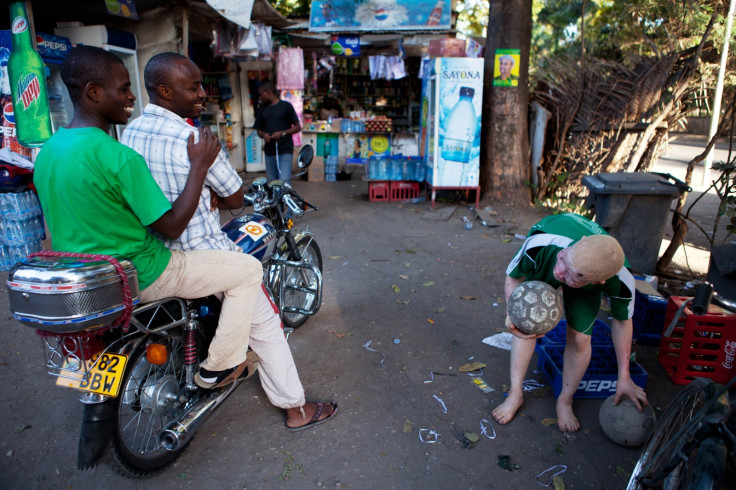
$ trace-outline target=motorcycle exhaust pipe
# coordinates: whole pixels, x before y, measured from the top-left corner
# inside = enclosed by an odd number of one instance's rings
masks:
[[[230,385],[230,387],[223,392],[217,391],[209,392],[178,420],[171,423],[160,433],[159,440],[162,446],[169,451],[173,451],[185,445],[194,435],[203,423],[214,411],[234,390],[243,380],[241,379]]]

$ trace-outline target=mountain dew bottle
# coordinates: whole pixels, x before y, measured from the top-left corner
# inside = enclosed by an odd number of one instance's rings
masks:
[[[51,137],[52,131],[47,91],[45,69],[42,59],[33,47],[31,33],[24,2],[10,3],[10,12],[12,43],[12,51],[8,60],[8,74],[10,82],[17,138],[20,144],[27,147],[35,147],[40,146]]]

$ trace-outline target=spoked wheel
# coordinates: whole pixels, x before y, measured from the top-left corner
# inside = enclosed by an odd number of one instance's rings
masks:
[[[635,490],[652,488],[642,483],[642,479],[657,477],[682,447],[684,443],[690,439],[697,428],[697,420],[703,417],[703,408],[708,396],[707,388],[711,380],[702,378],[698,378],[681,390],[659,420],[656,429],[645,446],[632,474],[626,490]],[[685,488],[685,483],[689,480],[692,470],[693,457],[682,461],[670,471],[656,488],[667,489],[674,489]],[[685,425],[689,429],[676,441],[672,440]]]
[[[272,291],[278,304],[282,305],[282,320],[285,325],[294,328],[302,326],[310,316],[302,313],[285,311],[289,308],[294,308],[302,310],[317,312],[321,305],[321,297],[316,294],[304,291],[304,289],[318,290],[321,286],[321,275],[315,274],[313,270],[305,268],[286,267],[282,269],[284,276],[280,277],[276,274],[275,281],[272,285]],[[302,257],[302,262],[313,266],[322,273],[322,259],[321,252],[315,240],[310,236],[305,236],[297,241],[297,247]],[[283,281],[283,297],[280,297],[281,289],[279,285],[279,281]]]
[[[188,448],[188,443],[173,451],[165,449],[159,441],[160,434],[181,410],[177,401],[180,388],[184,383],[183,356],[183,345],[180,339],[170,337],[166,340],[169,353],[168,359],[164,365],[154,365],[147,361],[144,348],[137,349],[131,357],[121,388],[121,392],[116,400],[116,427],[107,462],[118,472],[128,477],[144,477],[158,473],[174,462]]]

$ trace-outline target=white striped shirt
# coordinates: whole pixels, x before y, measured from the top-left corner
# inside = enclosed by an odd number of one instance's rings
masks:
[[[124,131],[120,141],[142,155],[147,163],[153,177],[172,204],[184,189],[190,170],[190,164],[187,148],[187,139],[193,131],[198,142],[198,132],[181,117],[170,111],[150,102],[145,108],[142,115],[131,122]],[[206,249],[241,250],[220,229],[219,210],[210,211],[210,201],[211,191],[224,198],[240,191],[242,180],[229,162],[227,154],[222,149],[207,174],[196,211],[189,224],[179,239],[173,240],[165,239],[167,248],[181,250]]]

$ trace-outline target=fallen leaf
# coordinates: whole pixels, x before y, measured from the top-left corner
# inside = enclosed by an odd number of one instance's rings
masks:
[[[429,287],[435,284],[434,281],[428,281],[424,283],[423,282],[422,286],[427,287]]]
[[[429,318],[427,319],[429,323],[434,324],[435,322],[431,319]]]
[[[395,293],[399,293],[400,292],[400,288],[395,284],[394,283],[391,287],[392,289]]]
[[[563,479],[561,475],[555,475],[553,478],[553,482],[552,480],[554,490],[565,490],[565,485]]]
[[[461,366],[457,369],[461,372],[470,372],[478,370],[487,366],[486,363],[478,362],[474,362],[472,363],[468,363]]]
[[[551,418],[544,418],[542,421],[542,425],[544,425],[546,427],[553,425],[557,423],[557,419],[555,418],[549,417]]]
[[[442,306],[444,307],[439,307],[435,309],[435,312],[439,313],[443,313],[441,312],[445,311],[446,307]]]
[[[464,434],[465,438],[469,440],[474,443],[479,441],[479,437],[476,433],[467,431],[465,431]]]
[[[498,465],[508,471],[512,471],[516,470],[520,468],[518,464],[513,464],[510,460],[510,456],[506,455],[499,455],[497,461]]]
[[[511,238],[504,238],[503,240],[502,238],[502,243],[507,243],[511,242]]]
[[[467,300],[473,300],[477,299],[477,297],[471,296],[460,296],[460,299]]]
[[[22,432],[27,429],[30,429],[31,427],[30,425],[22,424],[15,428],[15,433],[18,434]]]
[[[404,280],[408,280],[409,278],[409,276],[405,275],[401,274],[403,275],[399,275],[400,278]]]
[[[328,259],[330,259],[334,260],[342,258],[342,256],[328,256]]]
[[[410,303],[410,300],[406,300],[402,302],[404,305],[405,303],[405,305]]]
[[[413,431],[413,426],[412,422],[408,419],[405,419],[403,423],[403,427],[402,429],[403,433],[408,434],[412,433]]]
[[[450,248],[456,250],[460,248],[459,246],[450,246]]]
[[[405,262],[404,266],[408,268],[408,266],[409,268],[411,264],[409,263],[411,262]]]

